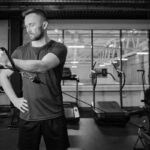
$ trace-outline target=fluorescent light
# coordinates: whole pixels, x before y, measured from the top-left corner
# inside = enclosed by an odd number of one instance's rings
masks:
[[[58,29],[53,30],[57,33],[58,33]]]
[[[72,64],[78,64],[80,62],[76,61],[71,61]]]
[[[118,58],[117,60],[127,61],[129,59],[127,58],[121,58],[123,59]]]
[[[122,58],[122,61],[127,61],[129,59],[127,58]]]
[[[73,66],[70,67],[72,68],[77,68],[77,66],[75,65]]]
[[[114,64],[118,63],[115,59],[114,61],[110,62]]]
[[[58,38],[58,42],[62,42],[61,38]]]
[[[98,65],[101,67],[102,67],[106,66],[103,64]]]
[[[148,52],[138,52],[135,54],[140,55],[148,55]]]
[[[83,45],[69,45],[66,47],[71,48],[85,48],[85,46]]]
[[[84,83],[79,82],[79,85],[84,85]]]
[[[109,62],[107,62],[103,64],[106,65],[104,66],[111,65],[111,63]]]

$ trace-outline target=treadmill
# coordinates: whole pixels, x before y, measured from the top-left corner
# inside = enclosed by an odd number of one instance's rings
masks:
[[[74,97],[64,92],[62,93],[70,97],[75,99],[75,102],[69,101],[63,101],[64,110],[66,119],[69,122],[74,122],[78,123],[80,119],[80,116],[78,104],[78,87],[79,79],[77,75],[73,75],[71,72],[70,68],[68,67],[64,67],[63,71],[62,80],[64,86],[64,81],[66,80],[75,81],[76,83],[76,97]]]

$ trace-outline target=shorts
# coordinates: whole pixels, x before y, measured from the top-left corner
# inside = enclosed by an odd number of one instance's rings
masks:
[[[27,121],[20,119],[19,128],[19,133],[18,146],[19,150],[39,150],[39,148],[42,135],[45,143],[46,149],[47,150],[66,150],[69,146],[69,138],[68,138],[66,122],[65,117],[60,117],[56,118],[47,120],[39,121]]]

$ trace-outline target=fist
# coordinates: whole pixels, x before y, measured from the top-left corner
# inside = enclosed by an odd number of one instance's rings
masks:
[[[5,52],[1,50],[0,51],[0,64],[4,66],[6,66],[9,61],[9,60]]]

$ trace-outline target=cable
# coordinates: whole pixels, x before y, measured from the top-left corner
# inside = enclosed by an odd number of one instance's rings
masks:
[[[117,81],[114,76],[110,73],[107,72],[107,74],[111,75],[112,78],[116,81]]]
[[[12,66],[12,68],[8,67],[9,68],[4,68],[4,67],[1,69],[11,69],[15,71],[19,71],[18,70],[15,65],[11,57],[8,52],[9,51],[5,49],[7,48],[1,47],[0,48],[1,50],[5,52]]]
[[[66,95],[79,101],[89,106],[94,107],[92,105],[84,101],[73,96],[64,92],[61,92]],[[105,113],[108,113],[106,111],[102,110],[102,109],[95,106],[95,108]]]

